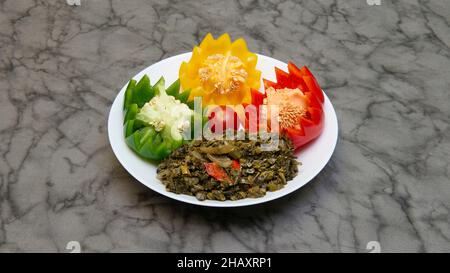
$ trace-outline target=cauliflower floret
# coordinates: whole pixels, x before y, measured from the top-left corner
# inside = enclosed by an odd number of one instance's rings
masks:
[[[193,115],[193,111],[189,107],[173,97],[161,92],[158,96],[153,97],[150,101],[145,104],[137,115],[136,118],[141,120],[151,125],[159,132],[166,128],[170,130],[174,139],[181,139],[183,134],[190,126],[191,116]]]

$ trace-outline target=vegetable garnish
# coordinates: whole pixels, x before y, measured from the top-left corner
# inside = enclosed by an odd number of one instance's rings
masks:
[[[126,142],[130,148],[142,157],[153,160],[161,160],[183,144],[183,136],[190,128],[190,124],[193,111],[184,103],[187,99],[189,91],[179,93],[179,81],[174,82],[166,91],[165,86],[165,81],[163,77],[152,87],[149,78],[145,75],[137,84],[135,80],[130,80],[125,93],[124,108],[125,113],[124,122],[124,131]]]
[[[272,82],[263,78],[265,89],[265,93],[266,97],[265,102],[266,105],[278,105],[279,114],[278,119],[281,132],[287,135],[293,143],[296,149],[306,144],[319,136],[323,130],[324,122],[324,116],[323,107],[324,95],[319,85],[309,69],[305,66],[300,69],[293,63],[289,61],[288,66],[289,73],[277,68],[275,68],[277,82]]]
[[[183,62],[179,71],[179,77],[181,82],[181,86],[186,89],[193,89],[188,100],[192,100],[197,96],[203,98],[203,105],[217,104],[218,105],[233,105],[251,102],[250,88],[258,89],[260,85],[260,78],[261,72],[256,70],[257,54],[248,51],[245,40],[241,38],[232,43],[229,36],[226,32],[216,40],[211,34],[207,34],[199,46],[194,47],[191,58],[189,62]]]

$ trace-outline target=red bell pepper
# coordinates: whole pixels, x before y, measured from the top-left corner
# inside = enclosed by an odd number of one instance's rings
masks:
[[[263,104],[265,96],[265,94],[260,92],[259,91],[255,89],[251,89],[251,92],[252,104],[258,107],[259,106]]]
[[[306,84],[308,90],[312,92],[319,100],[322,104],[324,101],[324,96],[322,90],[319,85],[315,78],[308,68],[304,65],[300,70],[301,75],[303,76],[303,79]],[[297,70],[298,71],[299,69],[292,63],[290,63],[290,66],[293,71]]]
[[[251,95],[252,103],[255,107],[256,113],[249,113],[246,108],[245,104],[234,107],[234,111],[222,106],[222,112],[219,111],[220,117],[210,116],[209,119],[218,118],[224,123],[224,128],[227,128],[226,121],[235,120],[233,129],[237,129],[240,122],[248,132],[255,133],[252,128],[259,130],[260,126],[259,107],[264,104],[267,97],[267,89],[272,88],[278,91],[283,92],[279,89],[299,89],[302,94],[297,93],[294,98],[287,97],[284,101],[277,101],[273,104],[279,104],[280,102],[293,104],[292,106],[300,108],[304,111],[296,123],[292,128],[281,128],[281,132],[287,135],[291,140],[296,149],[308,143],[319,136],[322,133],[324,125],[324,114],[323,110],[324,96],[323,92],[314,76],[306,66],[299,68],[293,63],[289,61],[288,66],[288,72],[282,70],[282,69],[275,67],[276,83],[266,79],[263,79],[265,90],[264,94],[251,88]],[[205,167],[210,175],[219,180],[229,179],[224,170],[218,166],[208,165],[213,163],[205,163]],[[250,119],[250,114],[256,114],[256,126],[251,127],[249,123],[254,121]],[[268,104],[272,103],[268,100]]]
[[[236,111],[230,106],[218,106],[213,108],[211,112],[209,113],[208,118],[211,123],[211,132],[216,133],[222,133],[228,129],[237,130],[241,124],[241,120]],[[219,125],[218,129],[215,125]]]
[[[324,125],[324,113],[323,111],[324,95],[317,81],[308,68],[304,65],[300,70],[294,63],[290,62],[288,64],[288,73],[276,67],[275,72],[277,81],[273,82],[263,78],[264,85],[266,90],[272,87],[276,90],[285,88],[292,89],[298,88],[303,94],[303,96],[297,96],[297,99],[301,98],[302,106],[306,105],[304,114],[299,119],[295,127],[289,128],[281,128],[281,132],[286,134],[291,140],[295,149],[296,149],[308,143],[319,136],[322,133]],[[294,99],[289,102],[293,103]],[[258,97],[258,103],[260,100]]]

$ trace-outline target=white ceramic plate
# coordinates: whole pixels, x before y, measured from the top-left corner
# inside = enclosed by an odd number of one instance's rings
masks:
[[[258,198],[248,198],[236,201],[214,201],[210,200],[198,201],[195,197],[166,191],[165,186],[157,179],[156,174],[157,166],[150,163],[142,159],[138,156],[129,148],[125,142],[123,132],[123,106],[124,94],[127,82],[120,91],[114,101],[110,111],[108,122],[108,130],[109,140],[116,157],[123,166],[132,176],[152,190],[176,200],[198,205],[217,207],[234,207],[252,205],[265,202],[279,198],[288,194],[300,188],[313,179],[325,166],[331,157],[336,145],[338,134],[338,129],[337,118],[333,106],[325,94],[324,110],[325,114],[325,124],[323,132],[318,138],[296,153],[298,159],[302,164],[299,168],[299,173],[293,180],[288,182],[284,188],[274,192],[268,192],[264,197]],[[178,71],[182,62],[190,59],[192,53],[185,53],[165,59],[146,68],[133,77],[136,80],[140,80],[143,75],[147,74],[150,78],[153,84],[163,75],[166,81],[166,87],[178,78]],[[262,73],[262,77],[271,80],[275,80],[275,76],[274,67],[278,67],[287,71],[287,65],[281,61],[262,55],[258,55],[258,60],[257,67]]]

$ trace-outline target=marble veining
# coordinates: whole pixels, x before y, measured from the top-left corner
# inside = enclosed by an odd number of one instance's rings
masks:
[[[69,241],[80,241],[82,251],[93,252],[236,252],[365,252],[368,241],[379,241],[382,252],[450,252],[450,2],[446,0],[381,0],[381,5],[369,6],[366,0],[345,1],[341,0],[276,0],[208,1],[80,0],[81,6],[69,6],[65,0],[0,0],[0,252],[67,252],[66,245]],[[340,134],[335,154],[322,172],[304,188],[282,199],[258,206],[235,209],[202,208],[173,201],[148,189],[133,179],[120,165],[113,154],[107,139],[107,116],[114,97],[128,79],[147,66],[164,58],[188,51],[208,32],[218,35],[228,31],[233,38],[244,37],[253,51],[285,61],[292,60],[310,67],[335,106],[339,118]]]

